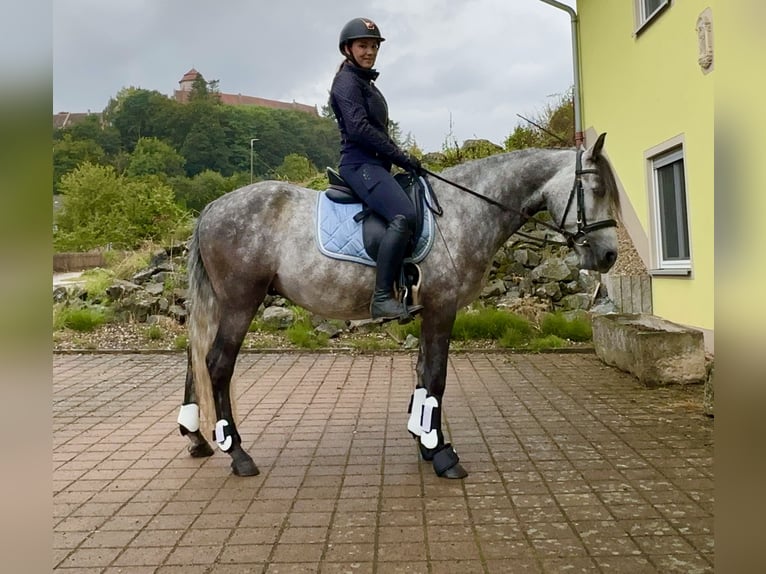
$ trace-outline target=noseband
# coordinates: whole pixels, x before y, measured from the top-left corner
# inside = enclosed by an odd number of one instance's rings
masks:
[[[576,153],[576,160],[575,179],[560,224],[554,225],[546,221],[541,220],[521,210],[508,206],[443,177],[427,169],[423,170],[426,174],[440,180],[506,211],[517,213],[527,220],[532,220],[566,237],[566,245],[570,247],[587,245],[587,234],[598,229],[617,226],[616,220],[608,219],[589,224],[586,219],[584,193],[582,182],[582,176],[586,174],[600,174],[598,169],[582,169],[582,149],[578,149]],[[577,201],[577,231],[573,233],[564,228],[565,221],[575,197]],[[551,243],[557,242],[547,241]]]
[[[585,211],[584,191],[582,183],[582,176],[586,174],[599,174],[599,169],[583,169],[581,157],[583,152],[581,148],[576,151],[576,159],[575,180],[559,225],[559,232],[565,236],[570,247],[574,245],[583,246],[587,244],[587,239],[586,235],[590,232],[607,227],[615,227],[617,224],[614,219],[608,219],[589,224],[587,222]],[[564,224],[575,196],[577,201],[577,230],[574,234],[564,229]]]

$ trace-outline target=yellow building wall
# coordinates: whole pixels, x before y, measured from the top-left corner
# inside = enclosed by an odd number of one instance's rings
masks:
[[[638,35],[634,33],[634,1],[578,0],[581,72],[581,97],[583,109],[583,128],[608,133],[606,151],[644,230],[629,230],[632,234],[641,233],[651,241],[649,176],[645,154],[649,149],[677,136],[683,136],[692,269],[692,277],[652,277],[654,314],[672,321],[712,332],[714,324],[714,165],[714,94],[715,62],[712,72],[704,75],[698,63],[697,19],[706,8],[711,7],[715,34],[715,7],[712,1],[676,0]]]

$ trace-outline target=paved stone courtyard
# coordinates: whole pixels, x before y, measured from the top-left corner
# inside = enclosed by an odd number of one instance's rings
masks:
[[[53,359],[54,571],[62,573],[193,574],[314,572],[351,573],[679,572],[713,572],[713,423],[701,413],[702,387],[645,389],[630,376],[602,364],[593,354],[453,353],[447,380],[445,428],[470,475],[461,482],[436,478],[429,463],[419,462],[415,443],[406,432],[407,406],[414,381],[414,354],[242,354],[235,373],[242,440],[262,472],[258,477],[242,478],[231,475],[228,456],[219,452],[207,459],[191,459],[175,422],[182,395],[186,360],[182,354],[56,354]]]

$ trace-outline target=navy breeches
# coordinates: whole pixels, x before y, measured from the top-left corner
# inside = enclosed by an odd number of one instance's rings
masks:
[[[368,207],[385,219],[388,224],[398,215],[403,215],[406,219],[411,232],[415,230],[416,222],[416,210],[405,193],[388,170],[381,166],[370,164],[364,164],[359,166],[340,166],[339,171],[341,176],[363,200]]]

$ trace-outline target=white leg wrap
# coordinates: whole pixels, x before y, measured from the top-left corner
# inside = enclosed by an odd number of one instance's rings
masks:
[[[410,415],[407,426],[407,430],[417,436],[422,434],[421,424],[420,424],[423,405],[427,396],[427,392],[425,388],[416,388],[413,393],[412,398],[412,402]]]
[[[215,428],[215,440],[219,447],[223,451],[227,451],[232,445],[232,437],[226,433],[225,428],[230,424],[224,419],[220,419],[222,420],[217,421]]]
[[[199,430],[199,424],[200,420],[199,415],[199,405],[192,403],[181,406],[178,417],[177,422],[186,429],[191,432],[195,432]]]
[[[425,388],[416,388],[413,394],[411,411],[407,426],[408,430],[420,438],[421,444],[427,448],[432,449],[438,446],[438,429],[432,429],[432,417],[434,410],[439,408],[438,400],[432,396],[428,396]]]

